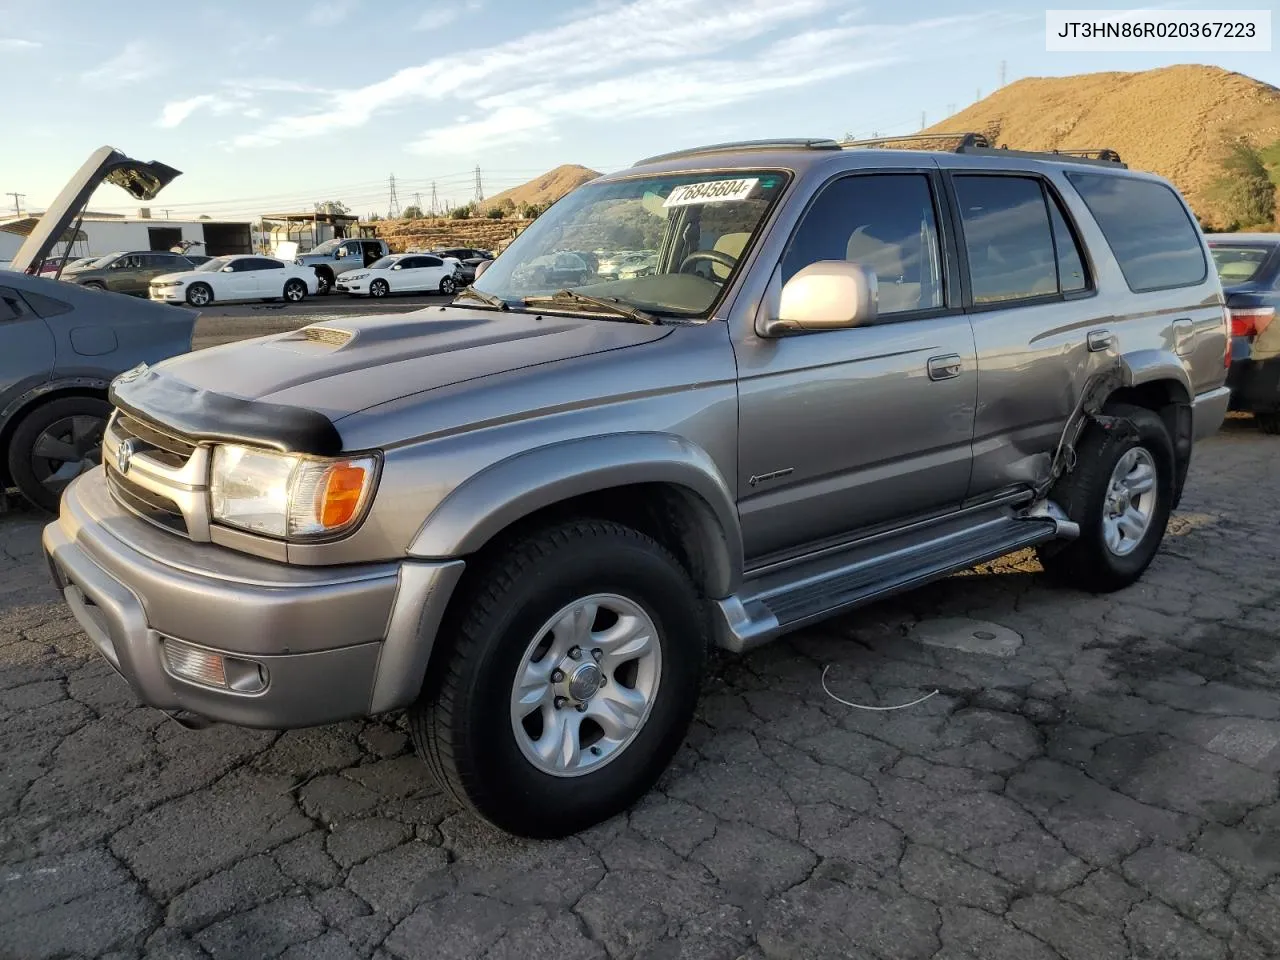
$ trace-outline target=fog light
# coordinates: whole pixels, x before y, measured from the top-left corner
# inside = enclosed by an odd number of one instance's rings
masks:
[[[163,654],[167,670],[174,676],[197,684],[244,693],[257,693],[267,687],[267,671],[261,664],[241,658],[218,653],[165,637],[162,641]]]

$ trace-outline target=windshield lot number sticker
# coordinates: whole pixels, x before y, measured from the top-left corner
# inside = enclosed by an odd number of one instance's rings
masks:
[[[675,188],[664,202],[664,207],[668,208],[705,203],[716,203],[743,200],[747,198],[758,183],[758,178],[747,178],[730,180],[712,181],[685,185]]]

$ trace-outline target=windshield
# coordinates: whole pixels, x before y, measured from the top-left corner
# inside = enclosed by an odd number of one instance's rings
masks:
[[[194,269],[199,272],[218,272],[232,261],[232,257],[217,257],[200,264]]]
[[[320,244],[312,249],[309,253],[326,255],[333,252],[343,241],[342,239],[331,239]]]
[[[398,261],[399,257],[395,256],[387,256],[379,259],[370,265],[370,269],[389,269]]]
[[[473,285],[476,290],[500,298],[513,308],[529,297],[549,296],[567,288],[595,298],[615,301],[655,313],[688,316],[705,315],[713,308],[770,209],[788,182],[788,175],[779,171],[740,171],[730,176],[723,173],[689,174],[629,179],[585,186],[565,197],[532,223]],[[619,253],[632,256],[622,268],[601,272],[608,258]]]
[[[1262,246],[1247,247],[1243,246],[1216,246],[1211,246],[1211,253],[1221,281],[1225,285],[1244,283],[1253,279],[1270,252],[1269,248]]]

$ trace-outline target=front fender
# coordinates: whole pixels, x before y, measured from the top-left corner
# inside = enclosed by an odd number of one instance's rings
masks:
[[[40,381],[37,385],[26,390],[0,408],[0,433],[19,419],[27,409],[48,395],[70,390],[93,391],[101,391],[105,400],[110,381],[98,377],[82,376]]]
[[[692,497],[699,543],[708,560],[709,593],[725,596],[736,589],[743,566],[742,540],[733,494],[709,454],[681,437],[662,433],[627,433],[563,441],[523,452],[489,466],[459,485],[431,512],[409,546],[408,555],[421,558],[455,558],[475,553],[506,527],[540,509],[578,496],[618,487],[647,483],[669,485]]]

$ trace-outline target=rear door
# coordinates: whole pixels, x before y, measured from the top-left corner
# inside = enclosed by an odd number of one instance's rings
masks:
[[[973,335],[962,309],[954,260],[937,167],[850,173],[823,186],[800,222],[779,265],[782,285],[809,264],[826,260],[856,261],[878,276],[880,310],[875,322],[855,328],[765,340],[751,334],[735,346],[739,367],[739,509],[748,560],[756,564],[959,506],[969,485],[976,376]]]
[[[263,297],[282,297],[285,280],[285,266],[283,262],[265,257],[259,257],[251,259],[252,267],[251,277],[256,296]]]
[[[445,261],[439,256],[418,256],[419,267],[415,270],[417,290],[428,292],[438,290],[446,274],[447,268]]]
[[[1112,310],[1115,304],[1097,295],[1096,283],[1079,241],[1079,230],[1061,198],[1061,191],[1045,177],[1022,171],[951,172],[948,180],[959,224],[965,298],[977,349],[977,404],[974,433],[974,467],[968,496],[976,499],[1030,484],[1045,476],[1059,438],[1091,376],[1116,363]]]

